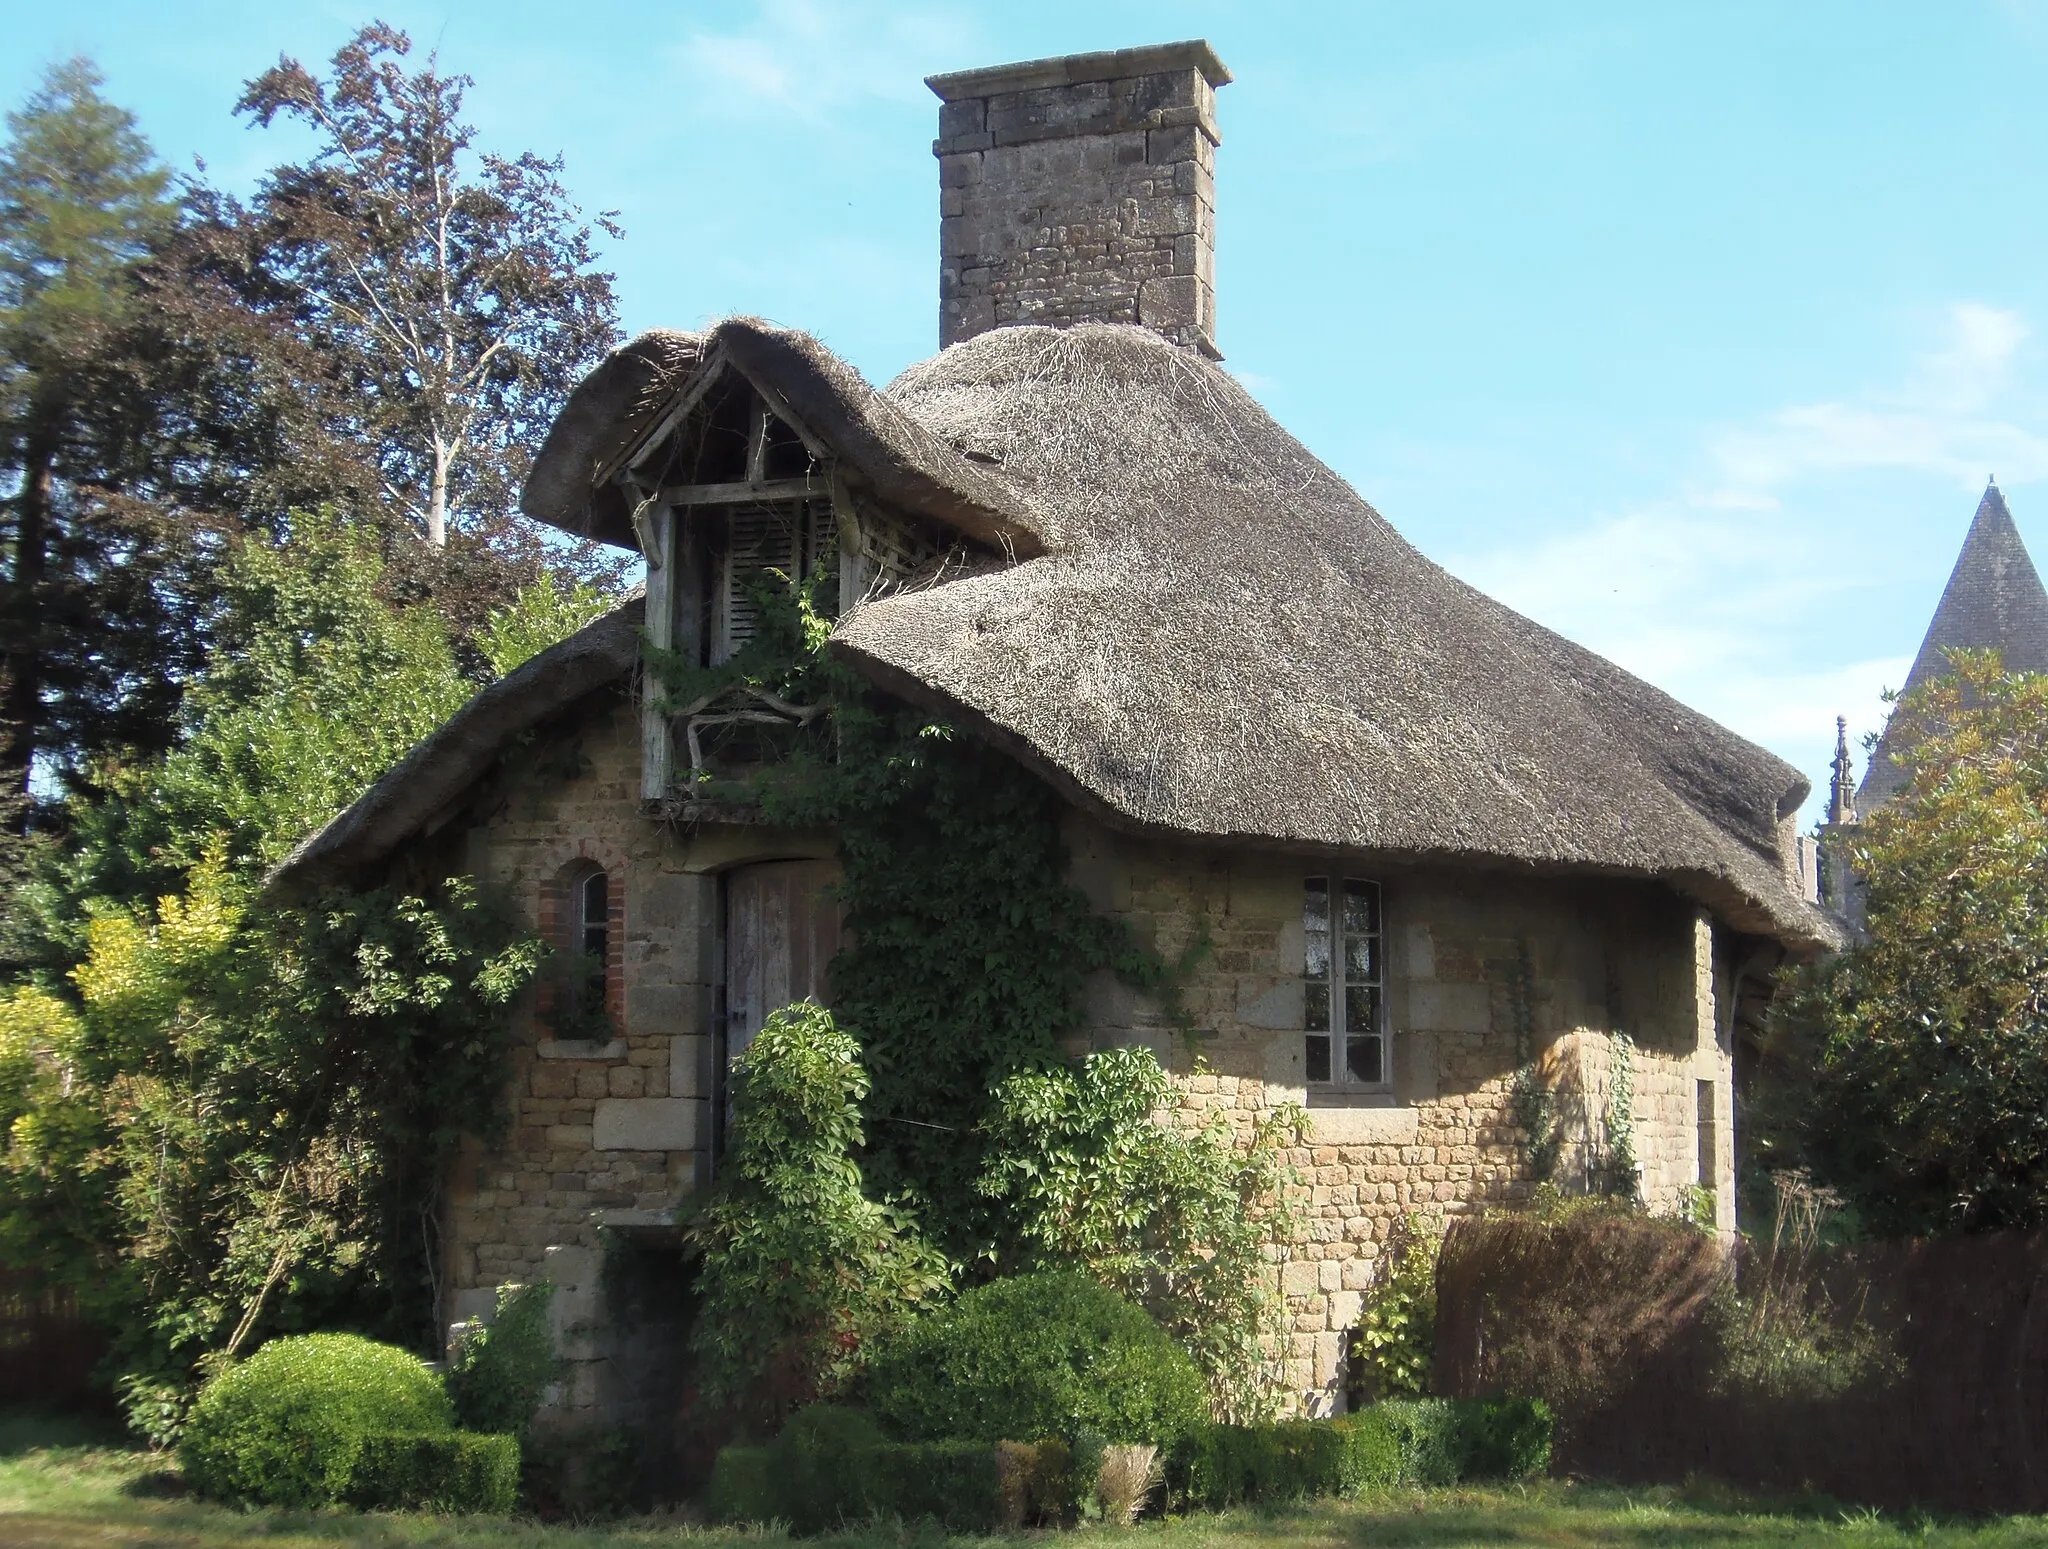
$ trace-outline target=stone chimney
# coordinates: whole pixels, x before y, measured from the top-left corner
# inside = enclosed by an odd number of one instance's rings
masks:
[[[1191,41],[965,71],[927,78],[943,104],[935,150],[941,169],[941,345],[947,345],[1008,324],[1138,323],[1215,358],[1214,225],[1215,89],[1232,78],[1206,41]]]

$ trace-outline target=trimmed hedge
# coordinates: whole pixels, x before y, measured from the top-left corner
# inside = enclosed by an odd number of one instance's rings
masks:
[[[1167,1446],[1208,1419],[1204,1381],[1185,1350],[1143,1310],[1082,1275],[1061,1271],[1008,1277],[970,1290],[950,1306],[916,1320],[877,1352],[857,1391],[887,1431],[903,1440],[971,1439],[989,1443],[1094,1432],[1110,1442],[1149,1442]]]
[[[815,1533],[879,1514],[913,1521],[929,1517],[962,1533],[1068,1520],[1089,1489],[1099,1446],[1075,1447],[1056,1439],[1036,1443],[957,1441],[897,1444],[884,1440],[870,1417],[858,1411],[817,1404],[799,1412],[767,1447],[727,1447],[716,1458],[706,1501],[707,1518],[716,1523],[786,1522],[798,1533]],[[1185,1432],[1169,1456],[1169,1484],[1181,1504],[1212,1509],[1331,1496],[1355,1497],[1401,1484],[1446,1485],[1468,1480],[1525,1478],[1546,1470],[1553,1428],[1548,1407],[1536,1399],[1391,1401],[1332,1420],[1283,1422],[1262,1426],[1202,1425]]]
[[[1322,1495],[1354,1496],[1401,1482],[1402,1449],[1394,1428],[1377,1411],[1370,1410],[1328,1421],[1292,1421],[1256,1426],[1210,1425],[1190,1435],[1174,1455],[1172,1470],[1176,1493],[1189,1503],[1217,1510],[1242,1503],[1291,1501]]]
[[[374,1432],[450,1433],[453,1417],[440,1379],[409,1352],[353,1335],[317,1334],[274,1340],[206,1386],[195,1405],[179,1447],[185,1471],[198,1493],[217,1499],[294,1507],[332,1505],[344,1499],[365,1437]]]
[[[706,1495],[706,1516],[715,1523],[786,1522],[797,1533],[816,1533],[881,1513],[913,1520],[931,1518],[956,1531],[989,1532],[1002,1524],[1004,1513],[997,1447],[987,1443],[952,1441],[900,1444],[885,1441],[866,1414],[829,1405],[814,1405],[798,1412],[773,1442],[766,1447],[726,1447],[717,1455]]]
[[[513,1435],[454,1431],[442,1433],[374,1432],[363,1436],[343,1499],[360,1509],[405,1510],[422,1509],[458,1513],[508,1514],[516,1504],[520,1474],[520,1446]]]
[[[1446,1485],[1466,1480],[1523,1478],[1543,1472],[1549,1464],[1552,1425],[1549,1410],[1539,1399],[1392,1401],[1327,1421],[1293,1421],[1261,1426],[1208,1425],[1191,1432],[1172,1453],[1169,1476],[1176,1495],[1188,1504],[1217,1509],[1239,1504],[1288,1501],[1326,1495],[1354,1496],[1399,1484]]]

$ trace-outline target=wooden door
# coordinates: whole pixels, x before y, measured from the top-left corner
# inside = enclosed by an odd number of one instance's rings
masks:
[[[840,944],[840,909],[831,892],[839,880],[839,867],[832,861],[807,860],[765,863],[738,868],[726,875],[725,1058],[727,1065],[745,1051],[771,1012],[807,998],[829,1005],[827,969]]]

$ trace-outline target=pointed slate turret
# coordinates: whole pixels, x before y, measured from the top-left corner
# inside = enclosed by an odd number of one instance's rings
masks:
[[[2002,494],[1994,482],[1987,486],[1953,571],[1903,689],[1908,692],[1950,670],[1944,651],[1956,649],[1998,649],[2008,671],[2048,672],[2048,594],[2024,546]],[[1855,808],[1866,816],[1894,795],[1904,781],[1903,771],[1892,761],[1888,730],[1871,758]]]

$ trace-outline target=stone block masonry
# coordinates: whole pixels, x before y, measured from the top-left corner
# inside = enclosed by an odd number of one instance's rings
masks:
[[[1215,347],[1215,89],[1231,77],[1206,43],[1188,42],[933,76],[926,82],[943,101],[935,150],[941,169],[941,342],[948,345],[1006,324],[1139,323],[1213,357]]]

